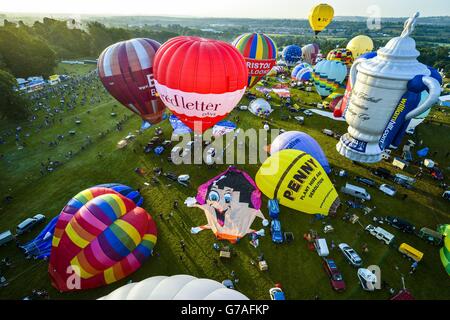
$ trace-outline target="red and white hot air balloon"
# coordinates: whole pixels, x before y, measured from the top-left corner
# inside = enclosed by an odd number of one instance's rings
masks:
[[[159,96],[166,106],[184,123],[196,132],[201,133],[228,115],[241,99],[245,91],[248,78],[247,66],[243,57],[237,49],[227,42],[197,37],[179,36],[169,40],[157,51],[154,62],[154,69],[155,83]]]
[[[154,85],[153,70],[153,63],[156,52],[161,45],[155,40],[143,38],[138,38],[120,42],[107,47],[101,54],[98,60],[98,71],[100,79],[107,90],[110,94],[126,107],[135,113],[141,116],[142,119],[152,124],[160,122],[163,116],[165,106],[158,97],[156,89]]]

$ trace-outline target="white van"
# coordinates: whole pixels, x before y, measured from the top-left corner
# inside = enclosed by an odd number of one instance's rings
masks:
[[[371,198],[370,194],[363,188],[348,183],[347,182],[345,186],[341,188],[341,192],[355,197],[361,199],[366,200],[370,200]]]
[[[327,244],[326,239],[322,238],[319,238],[315,240],[315,245],[314,243],[317,252],[320,257],[327,257],[329,254],[329,250]]]
[[[395,237],[395,236],[390,233],[382,228],[378,227],[374,227],[374,226],[369,224],[365,229],[365,230],[378,239],[384,242],[388,245],[392,242]]]
[[[402,159],[396,157],[396,159],[395,157],[392,163],[392,165],[402,170],[406,167],[407,167],[408,164],[407,164],[405,160],[404,162]]]

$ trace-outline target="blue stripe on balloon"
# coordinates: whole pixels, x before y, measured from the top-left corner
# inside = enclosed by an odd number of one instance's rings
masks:
[[[102,241],[105,247],[108,251],[108,253],[106,252],[108,256],[112,253],[115,258],[118,254],[122,258],[126,256],[131,252],[127,249],[127,247],[123,245],[120,239],[108,228],[101,234],[104,236],[104,240],[106,240],[106,242]]]

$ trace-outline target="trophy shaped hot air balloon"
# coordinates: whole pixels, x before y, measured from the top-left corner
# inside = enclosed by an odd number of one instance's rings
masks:
[[[98,60],[98,72],[100,79],[108,92],[122,104],[133,112],[139,115],[143,120],[153,124],[160,122],[162,119],[165,107],[157,95],[153,77],[153,62],[155,54],[160,45],[157,41],[151,39],[141,38],[137,38],[126,41],[119,42],[108,47],[101,54]]]
[[[196,132],[201,133],[227,116],[240,100],[244,93],[247,85],[248,77],[247,67],[244,59],[240,52],[230,44],[222,41],[188,36],[181,36],[170,39],[156,53],[154,64],[155,85],[162,101],[180,120]]]

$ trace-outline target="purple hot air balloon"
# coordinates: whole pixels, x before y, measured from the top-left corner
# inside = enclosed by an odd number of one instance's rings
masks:
[[[303,151],[309,154],[317,160],[328,174],[331,172],[331,169],[327,159],[322,149],[316,140],[309,135],[303,132],[295,131],[288,131],[281,134],[274,139],[270,147],[270,153],[273,154],[279,151],[286,149],[293,149]]]

